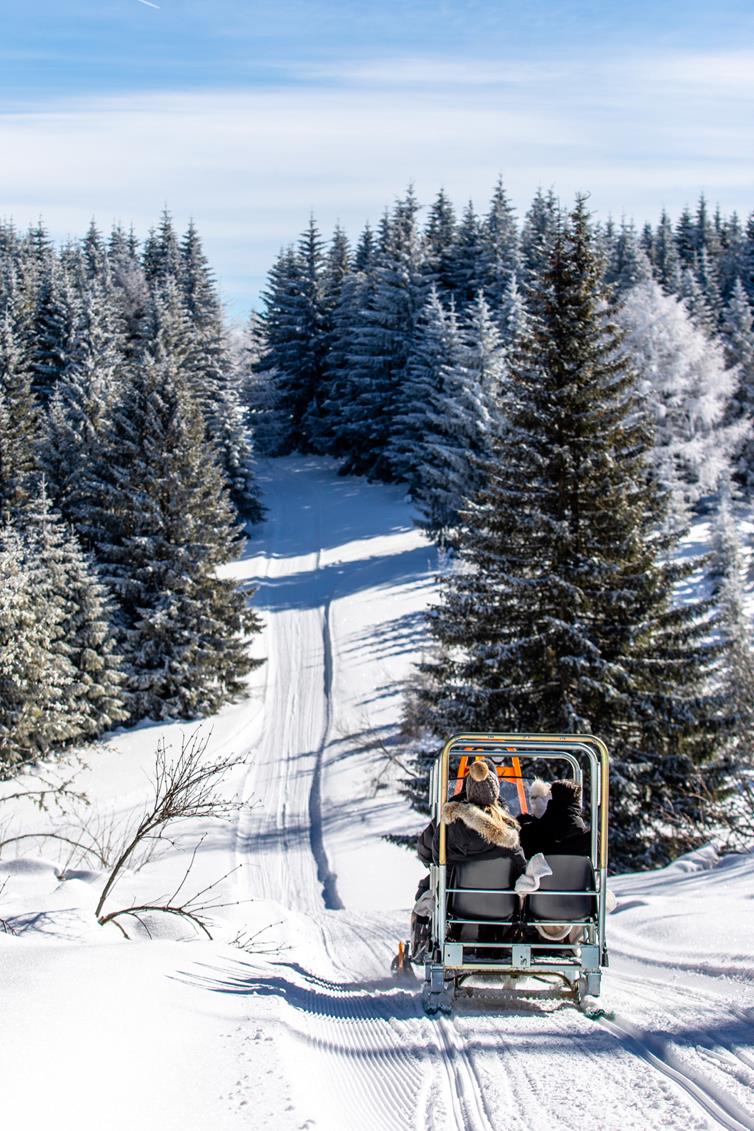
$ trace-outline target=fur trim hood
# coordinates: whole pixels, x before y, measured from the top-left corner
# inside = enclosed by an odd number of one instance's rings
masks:
[[[443,805],[442,816],[443,824],[449,825],[456,821],[460,821],[491,845],[514,850],[519,848],[519,836],[514,822],[501,810],[491,811],[466,802],[448,801]]]

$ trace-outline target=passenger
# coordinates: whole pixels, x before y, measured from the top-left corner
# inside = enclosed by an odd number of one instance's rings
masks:
[[[499,785],[497,776],[487,761],[479,760],[473,763],[464,781],[465,800],[450,800],[443,805],[442,822],[446,827],[446,858],[448,865],[472,858],[485,857],[511,858],[513,862],[512,885],[525,870],[526,862],[520,847],[517,821],[507,813],[499,799]],[[412,940],[421,938],[426,934],[430,914],[429,877],[425,877],[420,883],[416,893],[416,903],[412,917]],[[433,819],[417,837],[417,853],[426,867],[439,861],[439,831]],[[491,933],[491,928],[481,927],[479,940]],[[492,935],[484,941],[496,941]],[[419,948],[412,945],[412,950],[415,954]]]
[[[567,779],[553,782],[550,787],[550,796],[543,814],[539,817],[519,817],[521,846],[527,859],[538,853],[558,855],[590,855],[590,835],[581,813],[581,787],[575,780]],[[534,781],[529,795],[542,798],[543,794],[542,787],[546,784]]]
[[[466,801],[447,801],[443,807],[442,822],[446,827],[446,858],[448,863],[460,862],[471,857],[498,856],[513,859],[513,882],[525,870],[526,862],[520,846],[518,825],[501,804],[499,798],[499,783],[496,773],[484,759],[471,764],[466,784]],[[438,863],[440,829],[435,827],[432,840],[432,861]],[[426,844],[427,828],[420,839]]]

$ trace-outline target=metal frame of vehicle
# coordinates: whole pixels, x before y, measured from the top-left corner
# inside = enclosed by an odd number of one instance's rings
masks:
[[[439,829],[438,863],[431,868],[431,887],[435,897],[431,949],[425,962],[424,1005],[429,1013],[450,1009],[457,986],[471,974],[489,975],[554,977],[576,994],[577,999],[600,994],[601,968],[607,964],[605,929],[608,837],[608,806],[609,760],[605,742],[591,735],[465,733],[450,738],[433,766],[430,781],[431,808]],[[552,926],[584,927],[583,942],[559,943],[547,940],[480,943],[448,939],[448,899],[457,889],[448,886],[448,867],[446,857],[446,828],[441,819],[443,806],[448,797],[449,772],[453,755],[468,756],[470,752],[475,756],[487,757],[494,763],[501,758],[564,760],[571,768],[573,777],[582,784],[584,762],[589,766],[589,808],[591,820],[591,861],[595,878],[594,891],[549,891],[550,895],[594,895],[597,911],[586,919],[547,921]],[[454,919],[453,924],[513,927],[515,921]],[[464,889],[479,894],[492,894],[492,889]],[[538,920],[526,920],[534,928]],[[500,958],[489,956],[498,949]]]

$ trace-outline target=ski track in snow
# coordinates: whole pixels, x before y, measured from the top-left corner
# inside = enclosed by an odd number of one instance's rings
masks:
[[[279,462],[268,484],[267,504],[273,516],[257,575],[286,594],[284,579],[311,569],[316,601],[301,609],[275,608],[274,593],[265,606],[269,623],[265,643],[269,669],[265,703],[266,722],[254,751],[253,788],[265,796],[265,816],[253,815],[241,836],[252,857],[264,856],[263,875],[254,871],[255,893],[307,912],[316,922],[333,975],[329,980],[303,970],[286,996],[288,1024],[295,1037],[323,1057],[322,1069],[338,1097],[341,1127],[361,1126],[378,1131],[405,1127],[489,1131],[517,1120],[526,1128],[593,1127],[621,1129],[725,1127],[736,1131],[754,1126],[742,1105],[674,1052],[672,1034],[662,1041],[620,1016],[597,1025],[571,1007],[487,1012],[461,1002],[453,1018],[427,1019],[420,1010],[417,987],[397,988],[384,977],[398,931],[385,915],[348,914],[342,907],[328,859],[321,786],[334,717],[333,676],[341,642],[332,636],[332,604],[339,594],[323,577],[322,510],[334,501],[317,482],[297,473],[300,492],[294,508],[289,482],[279,489],[285,466]],[[286,547],[304,542],[306,528],[313,537],[309,554],[286,557]],[[642,996],[655,1006],[652,983],[641,982]],[[599,1081],[592,1098],[588,1081]],[[737,1062],[747,1068],[746,1053]]]
[[[235,789],[254,803],[242,809],[227,851],[239,866],[232,883],[255,928],[273,922],[271,950],[248,953],[210,943],[186,954],[169,978],[191,999],[178,998],[177,1017],[187,1019],[186,1037],[198,1051],[222,1028],[215,1096],[192,1077],[194,1102],[216,1107],[220,1131],[262,1126],[278,1131],[533,1131],[741,1131],[754,1129],[754,970],[745,926],[729,944],[703,953],[691,928],[676,937],[684,908],[665,909],[668,883],[698,908],[711,890],[705,872],[619,878],[619,912],[607,924],[612,963],[603,980],[604,1019],[591,1021],[569,1003],[488,990],[471,997],[460,995],[452,1017],[427,1018],[420,1007],[420,982],[395,983],[389,976],[389,962],[407,927],[407,911],[418,869],[406,854],[379,841],[379,832],[403,828],[404,813],[392,789],[366,797],[370,767],[367,743],[396,724],[401,679],[419,649],[412,619],[427,597],[435,558],[411,526],[399,490],[337,477],[327,460],[292,458],[273,461],[259,469],[269,516],[250,543],[251,556],[232,566],[230,575],[258,590],[255,601],[265,625],[254,653],[266,658],[246,702],[224,714],[211,753],[244,753],[249,763]],[[104,792],[108,805],[123,811],[138,804],[146,774],[124,771]],[[173,1100],[159,1118],[163,1131],[206,1131],[207,1114],[177,1108]],[[120,737],[116,751],[146,758],[154,733]],[[123,1009],[140,1010],[140,999],[123,984]],[[152,953],[135,948],[133,960],[149,973]],[[84,1124],[62,1118],[60,1130],[88,1131]],[[21,970],[25,956],[19,950],[13,970]],[[738,883],[733,865],[722,878]],[[59,1074],[73,1074],[63,1056]],[[103,980],[107,955],[98,957]]]

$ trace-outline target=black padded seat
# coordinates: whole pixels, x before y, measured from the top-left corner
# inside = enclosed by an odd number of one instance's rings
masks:
[[[487,893],[471,892],[457,892],[449,897],[449,914],[455,918],[481,920],[496,920],[511,921],[518,907],[518,898],[513,894],[503,894],[500,889],[512,889],[514,880],[511,858],[495,857],[471,859],[452,865],[452,881],[448,886],[456,888],[487,889]]]
[[[552,870],[552,874],[541,878],[539,891],[531,893],[527,900],[528,918],[533,920],[578,921],[589,919],[596,911],[596,900],[594,895],[543,895],[548,891],[595,891],[595,878],[592,864],[588,856],[548,855],[544,857]]]

